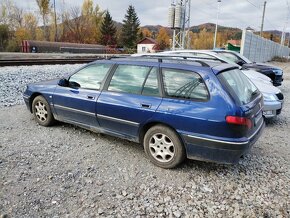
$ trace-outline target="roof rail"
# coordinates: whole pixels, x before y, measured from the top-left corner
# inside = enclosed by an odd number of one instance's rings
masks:
[[[226,63],[226,62],[216,58],[204,57],[198,57],[190,55],[174,54],[143,54],[145,55],[135,56],[136,57],[150,57],[161,58],[167,60],[171,60],[174,58],[183,58],[178,60],[183,60],[195,62],[199,63],[203,66],[208,67],[210,67],[210,65],[204,61],[217,61],[221,63]],[[159,61],[162,62],[162,61],[163,60]]]
[[[210,67],[210,65],[205,62],[201,60],[193,60],[197,58],[194,57],[189,55],[189,56],[180,55],[176,54],[175,55],[169,54],[141,54],[143,55],[140,55],[125,57],[127,59],[134,59],[138,58],[143,59],[145,58],[158,60],[158,62],[162,63],[164,59],[165,60],[172,60],[185,61],[189,61],[198,63],[205,67]],[[113,56],[115,57],[111,57],[111,59],[114,58],[125,58],[121,56],[122,57]],[[180,58],[181,59],[176,59],[176,58]]]

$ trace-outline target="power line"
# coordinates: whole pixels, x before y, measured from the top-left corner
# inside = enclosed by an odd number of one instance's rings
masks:
[[[248,0],[246,0],[246,1],[256,8],[260,10],[260,7],[254,4]]]

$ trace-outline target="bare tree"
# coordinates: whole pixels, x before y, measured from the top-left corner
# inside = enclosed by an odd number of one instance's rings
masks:
[[[74,41],[79,43],[83,43],[83,34],[84,34],[82,30],[83,26],[83,20],[81,15],[81,11],[79,7],[72,7],[69,12],[65,13],[64,16],[64,33],[69,41]]]
[[[15,5],[13,1],[9,0],[3,0],[0,5],[0,24],[4,24],[8,25],[10,29],[14,30],[23,26],[23,20],[24,14],[23,9],[20,8]]]
[[[14,5],[12,8],[12,11],[11,18],[18,28],[19,27],[23,27],[23,22],[24,14],[23,9],[19,8],[18,7]]]
[[[48,40],[48,36],[49,37],[47,28],[48,16],[51,10],[50,0],[36,0],[40,13],[42,17],[44,30],[45,35],[45,39]]]

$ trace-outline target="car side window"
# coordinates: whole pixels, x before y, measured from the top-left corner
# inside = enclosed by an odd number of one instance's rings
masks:
[[[157,69],[155,66],[150,72],[147,78],[142,91],[142,95],[159,96],[158,82],[157,75]]]
[[[135,94],[141,94],[144,82],[151,67],[144,66],[128,65],[119,65],[114,73],[109,85],[108,90],[111,91],[123,92]]]
[[[111,64],[94,64],[82,69],[76,73],[74,74],[69,78],[69,82],[72,87],[75,87],[87,89],[92,89],[99,90],[102,82],[104,78],[110,69],[111,68]]]
[[[185,99],[200,100],[204,101],[208,99],[209,98],[209,94],[205,84],[200,76],[196,73],[189,71],[173,69],[162,69],[162,75],[164,84],[165,94],[169,97],[180,98]]]

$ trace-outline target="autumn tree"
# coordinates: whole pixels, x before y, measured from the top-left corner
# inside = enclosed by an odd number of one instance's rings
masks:
[[[23,25],[26,30],[28,30],[31,35],[31,39],[36,39],[36,32],[38,25],[38,21],[36,17],[33,13],[28,13],[24,15],[23,21]]]
[[[142,28],[141,30],[143,34],[143,37],[152,37],[152,32],[147,28]]]
[[[37,6],[38,4],[39,11],[42,17],[43,23],[43,25],[45,38],[47,41],[49,36],[48,33],[47,24],[48,20],[48,16],[51,10],[50,1],[51,0],[36,0]]]
[[[110,11],[107,11],[104,18],[100,28],[101,36],[101,42],[102,44],[107,46],[110,45],[115,45],[116,43],[116,28],[114,24],[111,16],[109,12]]]
[[[99,41],[100,35],[99,27],[101,23],[104,12],[100,10],[98,4],[94,9],[92,0],[85,0],[83,3],[82,8],[76,7],[72,7],[71,10],[63,14],[64,18],[63,27],[63,35],[61,40],[66,41],[81,43],[96,43]]]
[[[206,32],[208,31],[204,28],[203,30],[198,33],[193,33],[195,34],[191,35],[191,48],[196,49],[212,49],[213,47],[213,41],[214,33],[212,32]]]
[[[121,38],[122,43],[125,48],[134,49],[136,48],[138,38],[138,34],[140,23],[139,19],[135,11],[135,8],[131,5],[130,5],[127,10],[127,14],[126,14],[124,19],[123,22]]]
[[[157,47],[154,49],[159,50],[165,50],[165,49],[170,47],[170,38],[168,34],[166,29],[163,26],[159,31],[156,39],[157,43]]]

